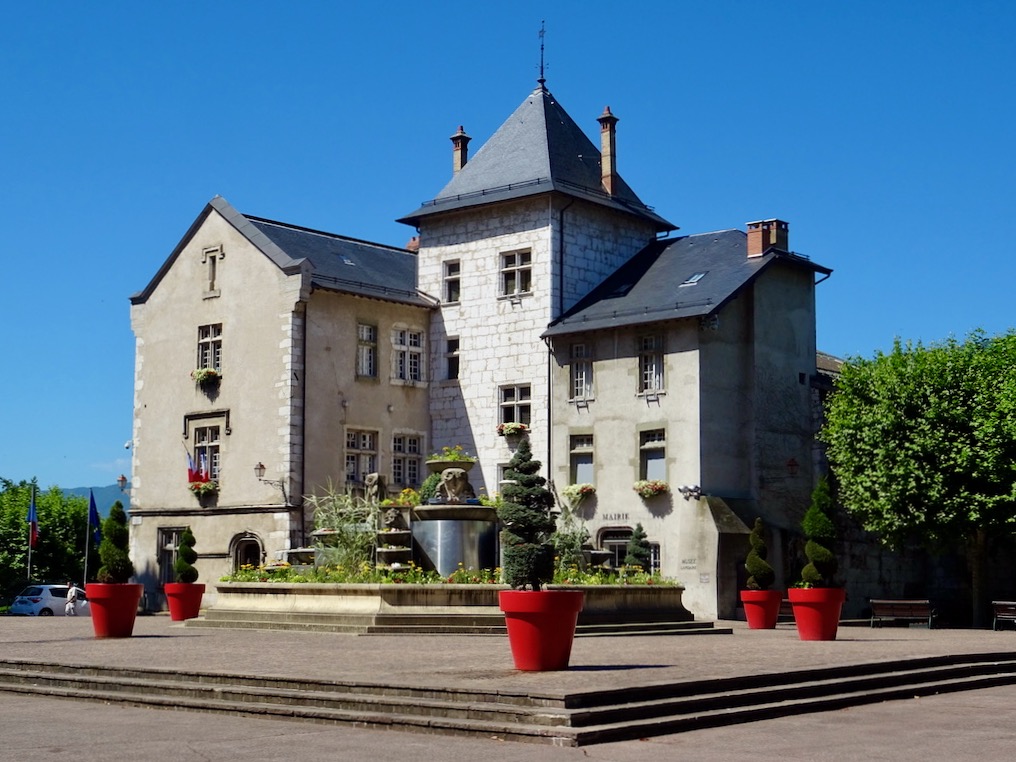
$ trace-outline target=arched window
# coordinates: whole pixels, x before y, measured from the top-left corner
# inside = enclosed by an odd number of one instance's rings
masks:
[[[233,570],[236,571],[245,566],[260,567],[264,561],[264,552],[260,538],[251,533],[244,533],[233,538],[230,552]]]

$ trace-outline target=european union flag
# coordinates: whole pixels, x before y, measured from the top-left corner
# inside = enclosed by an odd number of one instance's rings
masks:
[[[94,534],[93,534],[95,543],[100,545],[102,536],[101,533],[101,521],[97,509],[92,490],[90,489],[88,524],[95,527]]]

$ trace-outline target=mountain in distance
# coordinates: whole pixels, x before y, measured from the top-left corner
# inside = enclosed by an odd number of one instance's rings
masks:
[[[94,496],[98,512],[102,518],[106,518],[113,503],[120,500],[125,509],[128,509],[130,482],[122,492],[117,484],[105,486],[83,487],[70,488],[62,490],[66,495],[81,496],[87,501],[90,489]]]

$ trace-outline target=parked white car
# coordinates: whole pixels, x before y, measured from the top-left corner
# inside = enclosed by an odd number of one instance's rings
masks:
[[[64,616],[68,589],[68,585],[32,585],[23,590],[15,599],[9,610],[11,615],[44,616]],[[78,615],[89,615],[88,603],[86,599],[85,591],[76,587],[77,593],[77,600],[75,608]]]

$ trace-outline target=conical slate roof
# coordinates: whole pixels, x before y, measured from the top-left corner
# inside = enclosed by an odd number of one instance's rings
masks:
[[[434,199],[398,221],[415,225],[424,217],[443,212],[555,191],[630,213],[651,221],[661,232],[676,228],[646,206],[620,177],[613,195],[606,194],[601,185],[600,151],[541,83]]]

